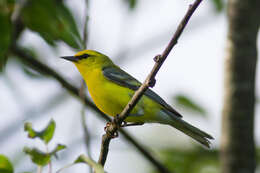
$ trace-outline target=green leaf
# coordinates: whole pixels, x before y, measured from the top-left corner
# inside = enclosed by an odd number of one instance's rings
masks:
[[[174,101],[181,106],[182,106],[188,110],[198,113],[205,116],[206,114],[206,113],[205,109],[193,100],[190,98],[184,95],[180,94],[175,96],[174,97]]]
[[[66,146],[61,144],[58,144],[53,151],[46,153],[48,152],[44,152],[36,148],[34,148],[24,147],[23,151],[30,156],[31,159],[33,163],[34,163],[40,166],[44,166],[48,164],[51,160],[51,157],[56,155],[57,152],[66,148]]]
[[[94,170],[94,172],[99,173],[105,173],[104,169],[103,169],[102,165],[97,163],[88,157],[84,155],[80,155],[74,162],[75,163],[85,163],[92,167]]]
[[[11,14],[13,10],[14,6],[14,0],[1,0],[0,3],[0,42],[0,71],[2,71],[6,63],[7,59],[6,53],[7,53],[9,46],[11,42],[12,28],[11,18]]]
[[[224,3],[223,0],[213,0],[213,4],[217,12],[219,12],[223,11],[224,7]]]
[[[81,39],[75,22],[68,8],[64,5],[62,1],[48,0],[29,0],[25,7],[23,8],[22,13],[22,19],[26,26],[30,29],[40,34],[50,45],[54,45],[56,41],[61,40],[68,44],[70,46],[74,48],[78,49],[82,47],[83,43]]]
[[[0,154],[0,173],[11,173],[15,172],[13,171],[13,167],[11,163],[7,157],[3,155]]]
[[[136,6],[137,4],[137,0],[123,0],[128,4],[129,8],[129,9],[133,10]]]
[[[31,138],[35,138],[37,137],[44,141],[46,144],[51,140],[54,134],[55,129],[56,125],[54,120],[52,119],[51,119],[47,126],[42,130],[43,131],[38,132],[32,128],[32,123],[28,122],[27,121],[24,125],[24,130],[28,132],[28,137]]]
[[[65,149],[66,147],[66,146],[62,144],[58,144],[55,148],[51,153],[54,154],[61,150]]]
[[[23,151],[30,156],[31,159],[33,163],[34,163],[40,166],[44,166],[48,164],[49,163],[51,158],[51,154],[50,153],[46,153],[41,151],[36,148],[32,148],[32,149],[28,147],[24,147]]]
[[[220,171],[219,164],[219,158],[218,160],[219,151],[217,150],[206,150],[200,147],[194,147],[189,149],[173,148],[163,149],[160,153],[160,157],[162,158],[164,165],[166,165],[172,172],[181,173],[201,173],[205,172],[212,173],[217,173]]]

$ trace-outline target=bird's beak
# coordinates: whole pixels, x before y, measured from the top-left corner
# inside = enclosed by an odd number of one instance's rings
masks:
[[[76,57],[72,56],[64,56],[59,58],[62,58],[69,61],[73,62],[77,62],[78,60]]]

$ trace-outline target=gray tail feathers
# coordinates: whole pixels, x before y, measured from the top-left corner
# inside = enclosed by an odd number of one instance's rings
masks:
[[[208,134],[186,122],[179,117],[176,116],[170,112],[166,110],[161,110],[171,118],[170,122],[166,123],[181,131],[187,135],[191,137],[195,140],[208,148],[210,148],[210,143],[209,139],[215,139],[210,135]]]

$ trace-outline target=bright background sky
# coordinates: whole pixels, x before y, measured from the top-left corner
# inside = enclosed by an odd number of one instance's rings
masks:
[[[208,113],[208,119],[196,116],[179,108],[177,109],[184,114],[184,119],[214,136],[213,147],[219,146],[220,140],[221,116],[223,97],[223,69],[227,28],[226,14],[216,14],[212,2],[204,1],[193,16],[178,43],[169,56],[156,77],[157,81],[154,90],[170,103],[174,103],[172,98],[175,94],[182,93],[189,96],[207,109]],[[191,1],[167,0],[163,1],[151,0],[138,1],[137,7],[132,13],[121,0],[110,1],[106,0],[90,0],[89,43],[88,48],[97,50],[109,56],[120,66],[142,82],[151,69],[154,63],[152,58],[163,51],[187,9]],[[10,61],[7,66],[5,75],[0,76],[0,96],[1,114],[5,117],[0,120],[0,133],[12,124],[19,130],[11,135],[0,134],[0,153],[7,154],[13,161],[25,145],[45,147],[40,143],[34,142],[26,137],[23,127],[24,121],[31,121],[37,129],[42,129],[52,116],[57,125],[55,136],[49,148],[53,147],[58,143],[63,143],[69,147],[59,155],[64,160],[55,162],[54,168],[59,168],[66,163],[70,163],[80,154],[85,152],[82,129],[80,125],[80,117],[81,103],[73,97],[66,97],[61,105],[42,114],[37,119],[32,117],[26,119],[20,118],[25,114],[36,116],[43,103],[49,102],[53,95],[65,93],[63,87],[52,79],[40,80],[28,78],[14,62]],[[20,43],[41,51],[41,58],[58,71],[69,81],[80,86],[80,76],[73,64],[57,58],[66,55],[72,55],[76,53],[61,42],[56,50],[50,47],[36,34],[26,30]],[[189,147],[190,138],[167,126],[152,124],[126,129],[143,144],[155,152],[162,148],[169,146]],[[121,137],[112,140],[105,170],[109,172],[119,172],[120,168],[124,167],[125,172],[145,172],[150,165],[141,155]],[[94,159],[97,160],[100,148],[101,136],[105,122],[95,117],[91,110],[86,109],[87,124],[91,130],[92,138],[91,148]],[[81,27],[84,18],[84,0],[77,1],[66,1]],[[28,157],[25,161],[19,164],[16,172],[26,171],[32,165]],[[260,146],[260,128],[256,126],[256,143]],[[256,117],[255,122],[260,122],[259,103],[256,107]],[[79,165],[64,171],[69,172],[83,167]],[[257,94],[259,97],[259,71],[257,77]],[[122,51],[128,52],[124,59],[120,58]]]

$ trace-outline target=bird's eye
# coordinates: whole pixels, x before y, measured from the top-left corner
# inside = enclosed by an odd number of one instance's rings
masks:
[[[82,54],[84,55],[77,56],[77,60],[78,58],[79,60],[88,58],[90,55],[86,54]]]

